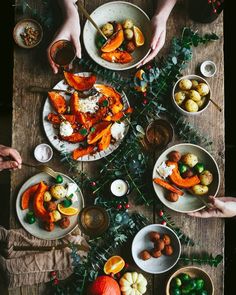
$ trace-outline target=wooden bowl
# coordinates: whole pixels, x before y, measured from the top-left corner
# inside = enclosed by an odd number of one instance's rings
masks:
[[[183,267],[174,272],[168,280],[166,287],[166,295],[171,295],[170,290],[170,285],[173,278],[176,277],[182,273],[186,273],[187,274],[192,278],[201,278],[203,279],[205,283],[205,287],[204,288],[208,293],[209,295],[213,295],[214,293],[214,287],[213,282],[211,278],[203,269],[197,267],[191,266],[187,266],[189,267]]]

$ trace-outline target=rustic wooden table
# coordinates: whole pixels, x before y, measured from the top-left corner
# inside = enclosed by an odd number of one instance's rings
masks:
[[[36,145],[47,141],[42,125],[42,111],[45,95],[29,92],[26,87],[33,85],[51,87],[61,79],[61,75],[53,75],[47,63],[44,45],[32,50],[25,50],[15,47],[14,53],[13,88],[13,110],[12,133],[12,146],[18,149],[26,162],[34,162],[33,150]],[[166,43],[160,54],[161,55],[168,51],[172,37],[180,34],[183,26],[192,26],[198,29],[199,33],[214,32],[220,36],[220,40],[206,46],[200,46],[194,50],[193,58],[185,74],[195,73],[199,63],[206,59],[212,60],[216,63],[218,70],[215,77],[209,79],[213,94],[213,98],[223,107],[224,103],[224,76],[223,41],[223,15],[219,16],[217,20],[210,24],[196,24],[189,19],[185,3],[181,2],[174,9],[168,21]],[[183,252],[188,254],[199,253],[203,250],[214,255],[224,252],[224,221],[220,219],[196,219],[183,214],[171,213],[176,223],[187,234],[195,240],[197,247],[183,247]],[[219,194],[223,196],[224,190],[224,112],[219,112],[212,104],[207,111],[191,120],[203,133],[207,133],[213,140],[212,154],[218,163],[221,174],[221,184]],[[37,172],[33,169],[24,167],[19,171],[13,172],[11,178],[11,192],[10,201],[11,205],[10,220],[11,229],[20,227],[15,210],[16,195],[21,185],[30,177]],[[153,276],[145,274],[149,281],[147,295],[165,294],[165,282],[171,271],[165,274]],[[224,266],[222,262],[217,268],[202,266],[212,277],[215,287],[215,295],[223,295]],[[42,284],[31,287],[24,287],[6,290],[6,294],[15,294],[30,295],[47,293],[51,294],[46,285]],[[141,7],[151,17],[154,10],[154,0],[134,0],[129,1]],[[58,154],[55,150],[50,165],[57,170],[68,174],[66,166],[60,163]],[[83,1],[88,12],[92,12],[95,8],[108,1],[93,0],[95,1]],[[149,209],[143,207],[137,209],[141,209],[154,223],[158,215],[154,207]],[[93,173],[101,162],[95,163],[81,163],[81,169]],[[33,7],[40,9],[41,1],[28,1]],[[24,16],[16,14],[16,20]],[[84,19],[81,15],[81,22],[84,23]]]

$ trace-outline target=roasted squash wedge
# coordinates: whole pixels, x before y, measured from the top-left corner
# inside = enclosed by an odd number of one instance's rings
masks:
[[[97,91],[101,93],[105,96],[109,98],[113,98],[114,99],[114,103],[120,103],[121,101],[121,97],[120,93],[118,93],[115,89],[110,86],[101,84],[95,84],[94,86]]]
[[[63,121],[61,120],[59,115],[53,113],[49,113],[47,119],[48,117],[48,121],[51,122],[51,123],[56,125],[61,123]],[[63,115],[68,122],[70,122],[71,126],[72,125],[74,124],[76,120],[76,116],[74,115]]]
[[[104,52],[110,52],[114,51],[118,48],[120,47],[124,40],[124,34],[123,29],[120,29],[111,36],[101,48],[101,51]]]
[[[98,144],[98,150],[101,151],[107,149],[110,144],[111,140],[111,133],[110,129],[111,128],[107,129],[105,133],[103,135],[101,139]]]
[[[105,60],[110,62],[115,63],[125,64],[131,62],[133,59],[132,55],[126,51],[116,50],[115,51],[102,53],[101,57]]]
[[[25,190],[23,194],[22,193],[21,202],[21,209],[24,210],[29,208],[29,202],[31,198],[33,198],[34,195],[37,189],[39,184],[36,184],[32,186]]]
[[[74,92],[71,96],[70,100],[70,104],[71,112],[74,116],[75,115],[79,116],[81,112],[80,113],[79,106],[79,97],[77,92]]]
[[[95,130],[92,132],[90,132],[87,138],[88,145],[89,144],[93,144],[97,142],[100,138],[102,138],[105,133],[110,129],[111,125],[109,122],[105,121],[103,121],[93,126]]]
[[[89,147],[83,148],[82,147],[75,149],[72,153],[72,157],[75,161],[76,160],[81,157],[87,155],[92,154],[94,149],[94,146],[92,145],[87,146]]]
[[[103,119],[106,121],[113,121],[114,122],[120,120],[124,115],[124,113],[122,112],[117,112],[116,114],[112,116],[110,115],[107,116]]]
[[[61,136],[62,139],[68,142],[75,143],[76,143],[80,142],[84,140],[86,136],[85,136],[78,132],[73,133],[72,135],[68,136]]]
[[[51,91],[52,92],[48,92],[49,99],[52,105],[57,112],[57,113],[62,114],[64,114],[66,112],[67,108],[66,101],[64,97],[57,92]]]
[[[87,77],[84,77],[73,74],[69,72],[64,71],[64,76],[69,86],[73,87],[75,90],[80,91],[84,91],[88,90],[92,88],[96,81],[96,76],[92,75]]]
[[[179,187],[180,188],[189,188],[200,183],[200,180],[198,176],[196,175],[195,175],[191,177],[186,178],[182,178],[178,169],[178,163],[176,162],[168,161],[166,162],[167,166],[173,165],[176,167],[172,170],[172,174],[169,177],[172,183]]]

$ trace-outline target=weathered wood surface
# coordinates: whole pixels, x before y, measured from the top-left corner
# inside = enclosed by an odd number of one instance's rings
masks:
[[[34,163],[33,150],[36,145],[47,140],[43,130],[41,116],[45,96],[27,91],[28,85],[33,85],[51,87],[63,77],[60,74],[56,76],[52,74],[47,63],[45,49],[43,45],[33,50],[24,50],[16,47],[14,53],[13,113],[12,136],[12,145],[20,151],[24,161]],[[218,70],[215,77],[209,79],[213,94],[213,98],[223,107],[224,101],[224,75],[223,52],[223,17],[222,15],[214,22],[210,24],[194,24],[188,17],[186,10],[185,4],[181,3],[175,7],[168,21],[167,32],[167,36],[165,47],[161,50],[160,55],[164,54],[168,50],[172,37],[181,34],[181,29],[185,26],[194,26],[200,33],[209,32],[216,32],[220,37],[220,41],[204,46],[200,46],[194,50],[194,54],[193,59],[185,73],[196,73],[197,65],[204,60],[209,59],[213,60],[217,65]],[[194,239],[197,245],[194,247],[183,247],[183,252],[188,254],[195,253],[199,253],[203,250],[213,254],[222,254],[224,250],[224,221],[219,219],[204,220],[188,217],[187,215],[171,212],[176,224],[182,228],[184,232]],[[213,141],[212,154],[215,158],[219,166],[221,174],[221,185],[219,194],[224,195],[224,112],[221,113],[211,104],[207,111],[195,118],[190,119],[202,132],[209,135]],[[11,193],[10,202],[11,206],[10,219],[10,224],[11,228],[16,228],[20,227],[15,211],[15,202],[17,193],[21,185],[30,177],[37,172],[32,169],[24,167],[19,171],[13,172],[11,179]],[[149,286],[146,295],[160,295],[165,294],[165,286],[166,280],[173,269],[166,274],[153,276],[145,274],[149,282]],[[217,268],[211,268],[207,266],[202,266],[211,276],[215,286],[215,295],[223,295],[224,265],[220,264]],[[38,286],[17,288],[9,290],[9,294],[36,295],[50,292],[44,284]],[[152,0],[145,1],[139,0],[128,1],[141,7],[151,17],[154,9]],[[58,154],[55,150],[53,160],[49,163],[52,167],[61,172],[68,173],[66,166],[60,163]],[[110,1],[103,1],[96,0],[92,1],[83,1],[88,12],[92,12],[97,6]],[[148,208],[144,207],[135,209],[141,209],[144,213],[151,221],[155,222],[157,215],[155,208]],[[92,173],[96,173],[96,168],[99,163],[83,163],[80,168]],[[37,7],[41,1],[32,1],[32,5]],[[88,204],[91,200],[89,196],[85,196],[85,200]],[[154,162],[158,155],[154,155],[153,162]],[[81,15],[81,22],[84,23],[84,19]],[[16,18],[21,17],[16,14]]]

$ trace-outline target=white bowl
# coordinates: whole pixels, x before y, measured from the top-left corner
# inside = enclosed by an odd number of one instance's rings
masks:
[[[192,75],[187,75],[180,78],[175,84],[172,91],[172,101],[175,107],[178,111],[184,115],[196,115],[200,114],[206,110],[210,104],[210,102],[209,98],[211,98],[211,88],[209,84],[205,79],[200,76],[194,74]],[[179,82],[184,79],[195,80],[207,84],[210,90],[209,94],[206,96],[208,100],[204,107],[198,111],[196,112],[188,112],[188,111],[184,109],[176,103],[174,96],[176,92],[181,91],[178,86]]]
[[[182,155],[187,153],[191,153],[195,154],[198,158],[199,162],[204,164],[207,170],[211,171],[213,175],[213,182],[209,186],[209,190],[208,194],[213,196],[217,195],[219,189],[220,183],[220,175],[218,166],[216,162],[209,152],[208,152],[203,148],[199,146],[193,144],[187,143],[181,143],[183,144],[178,144],[171,147],[166,150],[160,155],[155,164],[153,170],[153,178],[160,177],[156,169],[161,165],[161,163],[167,160],[168,154],[172,151],[179,151]],[[163,204],[169,208],[177,212],[186,213],[195,212],[205,208],[205,205],[201,202],[199,198],[193,195],[189,192],[187,190],[183,190],[185,195],[179,197],[179,200],[176,202],[171,202],[167,200],[165,196],[168,192],[167,190],[153,182],[154,189],[158,197]],[[205,196],[200,197],[204,198]]]
[[[181,245],[178,237],[173,230],[166,226],[158,224],[151,224],[141,229],[136,235],[133,240],[132,245],[132,255],[135,262],[141,269],[148,273],[157,274],[163,273],[169,270],[178,262],[181,252]],[[151,257],[150,259],[145,261],[140,258],[139,255],[143,250],[151,250],[153,247],[153,242],[150,241],[148,234],[152,231],[156,231],[162,234],[168,234],[171,239],[171,244],[174,250],[173,254],[170,256],[163,255],[158,258]]]
[[[89,55],[95,62],[104,67],[113,70],[125,70],[130,69],[135,67],[148,55],[150,51],[151,29],[150,19],[144,11],[137,6],[131,3],[122,1],[113,1],[100,6],[96,9],[90,15],[95,22],[99,27],[110,21],[122,22],[126,19],[130,19],[133,20],[135,25],[139,27],[142,31],[144,35],[145,39],[145,44],[136,50],[132,54],[133,58],[132,62],[126,64],[112,63],[105,60],[100,57],[99,49],[97,48],[95,40],[98,33],[91,23],[87,20],[84,27],[83,34],[83,40],[85,48]]]
[[[215,63],[209,60],[205,61],[201,64],[200,69],[202,75],[206,77],[213,77],[215,74],[217,70],[216,65]]]

